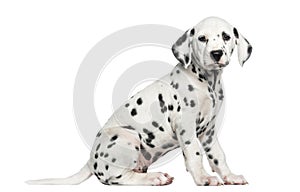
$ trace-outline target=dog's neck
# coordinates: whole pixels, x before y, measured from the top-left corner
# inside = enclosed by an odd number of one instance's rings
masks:
[[[187,70],[191,71],[199,80],[199,81],[204,82],[202,81],[207,81],[208,83],[212,88],[214,90],[216,89],[217,85],[220,85],[221,83],[221,78],[222,70],[207,70],[202,67],[201,67],[193,62],[187,67]]]

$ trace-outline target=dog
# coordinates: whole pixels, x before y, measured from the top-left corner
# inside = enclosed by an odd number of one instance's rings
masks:
[[[248,184],[243,176],[233,174],[226,163],[224,154],[217,139],[215,123],[224,97],[221,75],[224,68],[229,64],[231,56],[236,46],[237,50],[239,63],[243,66],[250,56],[253,48],[248,41],[239,33],[237,29],[222,19],[215,17],[210,17],[203,20],[195,26],[185,32],[175,43],[172,47],[172,52],[179,62],[172,71],[133,96],[116,110],[104,126],[97,134],[89,159],[85,166],[76,174],[67,178],[34,180],[28,181],[29,184],[78,184],[88,179],[91,175],[95,175],[101,183],[108,185],[166,185],[172,183],[173,177],[166,173],[156,172],[146,172],[149,166],[167,153],[177,148],[181,148],[184,158],[187,171],[191,174],[196,185],[204,186],[208,185],[213,186],[225,184]],[[202,163],[202,159],[205,154],[213,171],[219,175],[222,181],[217,177],[209,175],[205,170]]]

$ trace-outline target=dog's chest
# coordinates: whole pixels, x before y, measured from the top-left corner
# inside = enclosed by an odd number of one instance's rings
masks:
[[[171,86],[175,87],[175,88],[181,97],[181,104],[183,107],[183,112],[185,108],[188,111],[196,111],[198,110],[207,115],[212,117],[217,114],[222,104],[223,98],[224,98],[222,84],[220,74],[213,74],[210,76],[202,76],[189,70],[185,70],[181,68],[177,69],[175,68],[171,74],[170,73]]]

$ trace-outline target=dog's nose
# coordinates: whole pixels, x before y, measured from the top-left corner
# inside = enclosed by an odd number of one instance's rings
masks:
[[[223,54],[223,51],[221,50],[213,50],[215,51],[211,51],[210,54],[211,58],[217,62],[219,61]]]

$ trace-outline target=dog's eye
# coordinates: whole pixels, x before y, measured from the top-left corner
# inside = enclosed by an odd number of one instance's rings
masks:
[[[222,37],[224,41],[229,41],[231,37],[227,34],[224,32],[222,32]]]
[[[205,36],[199,36],[198,39],[200,42],[207,42],[207,40]]]

